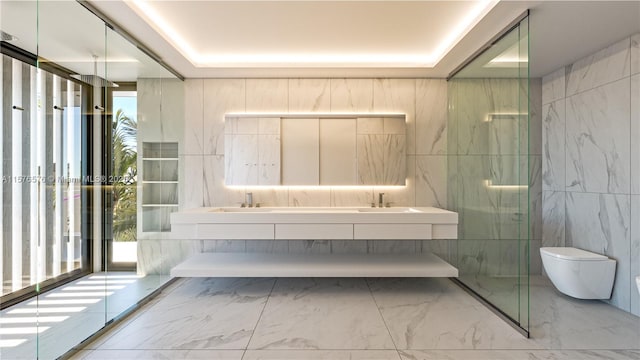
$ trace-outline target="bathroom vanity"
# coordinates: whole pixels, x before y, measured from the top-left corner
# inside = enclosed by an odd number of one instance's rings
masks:
[[[172,235],[177,238],[208,240],[349,240],[357,241],[370,240],[412,240],[453,239],[457,238],[458,213],[431,207],[360,208],[340,207],[318,207],[224,208],[200,208],[171,214]],[[458,270],[433,254],[275,254],[249,253],[202,253],[191,257],[171,270],[171,275],[179,277],[266,277],[321,277],[325,276],[338,277],[366,276],[387,277],[458,277]]]

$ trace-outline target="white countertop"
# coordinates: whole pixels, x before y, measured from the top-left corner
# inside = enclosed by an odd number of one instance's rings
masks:
[[[208,207],[203,207],[176,212],[171,214],[171,225],[216,223],[231,224],[279,224],[314,223],[318,224],[355,223],[365,224],[369,223],[402,224],[422,223],[431,224],[458,224],[458,213],[433,207],[393,207],[389,208],[347,207],[263,207],[259,208],[221,207],[216,208]]]

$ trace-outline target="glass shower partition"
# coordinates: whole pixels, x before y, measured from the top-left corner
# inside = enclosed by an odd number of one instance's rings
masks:
[[[455,262],[460,272],[459,283],[487,302],[499,313],[509,319],[527,335],[529,327],[529,141],[529,85],[528,56],[529,49],[528,20],[526,16],[448,80],[449,111],[448,117],[448,170],[451,186],[448,194],[450,207],[459,213],[459,238],[457,245]]]

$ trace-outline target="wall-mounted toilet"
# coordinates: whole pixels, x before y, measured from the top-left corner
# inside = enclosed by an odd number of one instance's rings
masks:
[[[540,251],[544,268],[550,280],[559,291],[567,295],[581,299],[609,299],[611,296],[615,277],[616,261],[606,256],[571,247],[542,247]]]

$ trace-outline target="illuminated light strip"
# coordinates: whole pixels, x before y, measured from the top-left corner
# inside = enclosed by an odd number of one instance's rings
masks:
[[[489,122],[493,121],[494,118],[511,117],[522,117],[530,115],[527,113],[488,113],[484,121]]]
[[[94,286],[90,286],[84,285],[82,286],[69,286],[62,289],[62,291],[69,291],[96,290],[117,290],[125,288],[125,286],[121,285],[112,285]]]
[[[493,185],[491,180],[484,180],[484,183],[487,188],[504,189],[512,189],[514,190],[525,189],[529,187],[526,185]]]
[[[103,299],[97,298],[93,299],[71,299],[49,300],[38,300],[30,302],[26,305],[32,305],[36,306],[41,305],[74,305],[91,304],[95,304]]]
[[[51,327],[18,327],[14,328],[8,327],[9,328],[3,327],[5,328],[0,328],[0,335],[17,335],[34,334],[38,334],[43,332],[49,329]]]
[[[17,346],[27,341],[27,339],[0,339],[0,348],[16,347]]]
[[[62,307],[40,308],[36,308],[31,307],[27,308],[14,309],[8,312],[8,314],[24,314],[45,313],[75,313],[83,311],[87,307]]]
[[[343,54],[262,54],[242,55],[238,54],[224,55],[203,55],[197,52],[146,0],[134,0],[126,2],[133,10],[162,36],[179,52],[196,67],[206,67],[210,66],[223,67],[254,67],[266,65],[272,67],[285,67],[297,66],[310,67],[314,66],[321,67],[329,65],[333,67],[366,67],[370,66],[411,67],[433,67],[441,61],[447,54],[465,36],[492,10],[499,0],[482,0],[454,27],[452,32],[441,43],[432,54],[408,54],[404,55],[370,54],[347,55]]]
[[[55,293],[47,295],[45,296],[48,298],[58,298],[79,297],[95,297],[95,296],[99,297],[103,297],[112,295],[115,292],[70,292],[68,293]]]
[[[0,324],[16,324],[37,323],[50,323],[61,322],[69,318],[69,316],[40,316],[36,317],[8,317],[0,318]]]

